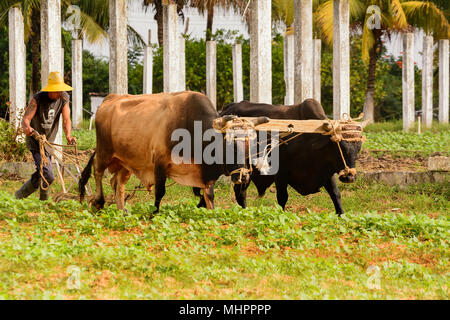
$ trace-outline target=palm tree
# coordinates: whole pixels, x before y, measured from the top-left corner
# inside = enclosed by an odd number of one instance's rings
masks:
[[[385,37],[389,38],[393,35],[405,31],[410,31],[416,28],[421,28],[428,34],[433,34],[435,39],[446,38],[450,38],[450,27],[445,12],[439,9],[436,4],[430,1],[379,0],[350,0],[350,19],[352,30],[359,30],[362,34],[362,56],[364,61],[368,62],[368,82],[364,107],[365,118],[373,123],[374,117],[374,89],[376,69],[376,64],[381,52],[383,45],[382,39]],[[316,21],[321,32],[323,40],[328,44],[332,44],[333,28],[333,0],[327,0],[320,5],[316,12]],[[374,13],[367,10],[371,5],[376,5],[380,10],[379,18],[380,24],[380,28],[369,29],[367,21]]]
[[[143,0],[143,5],[146,9],[151,5],[153,5],[153,8],[155,13],[154,18],[157,22],[158,32],[158,42],[160,47],[164,46],[163,45],[163,0]],[[182,11],[184,7],[188,2],[190,0],[170,0],[167,2],[171,2],[177,5],[177,11],[179,15],[183,16],[183,11]]]
[[[228,9],[232,6],[236,9],[240,8],[240,6],[242,1],[224,0],[191,0],[191,6],[197,8],[202,15],[207,14],[206,37],[206,41],[211,40],[212,35],[212,31],[214,16],[214,7],[219,6]]]
[[[31,59],[32,67],[30,90],[31,95],[39,90],[40,74],[40,35],[41,31],[40,24],[40,0],[5,0],[0,3],[0,26],[7,24],[8,11],[13,7],[20,7],[24,18],[25,42],[31,44],[31,51],[32,55]],[[106,35],[105,29],[101,26],[107,18],[108,10],[100,10],[100,6],[105,4],[108,9],[108,0],[93,1],[83,0],[74,1],[62,0],[62,12],[65,13],[68,6],[72,4],[77,4],[80,8],[80,25],[79,36],[84,35],[89,42],[94,43],[102,40]]]
[[[39,90],[40,76],[40,8],[41,0],[4,0],[0,2],[0,27],[7,24],[8,11],[13,7],[20,7],[24,18],[25,43],[31,43],[31,56],[32,70],[30,88],[30,96]],[[109,23],[109,0],[61,0],[62,21],[69,17],[71,13],[67,10],[70,5],[77,5],[80,9],[80,23],[79,28],[73,38],[79,39],[83,38],[90,43],[99,43],[107,38],[107,30]],[[128,38],[129,42],[142,45],[144,42],[142,39],[132,27],[128,26]]]

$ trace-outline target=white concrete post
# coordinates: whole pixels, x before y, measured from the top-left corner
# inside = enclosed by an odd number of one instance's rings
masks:
[[[234,102],[239,102],[243,100],[243,94],[242,71],[242,45],[239,43],[235,43],[232,48],[233,71],[233,86],[234,98]]]
[[[152,94],[152,87],[153,57],[151,41],[151,30],[149,30],[148,35],[148,43],[146,47],[144,49],[144,60],[143,81],[143,93],[146,94]]]
[[[60,50],[60,61],[61,65],[60,66],[60,71],[61,77],[64,81],[64,48],[61,47]],[[55,140],[58,141],[63,141],[63,129],[62,122],[64,122],[60,119],[58,126],[58,131]],[[62,151],[62,148],[61,147],[57,150]],[[69,96],[69,101],[70,99],[70,94]],[[59,156],[62,157],[62,154]]]
[[[301,103],[306,99],[313,97],[313,58],[312,35],[312,0],[295,0],[294,5],[294,26],[295,48],[295,86],[294,103]]]
[[[172,3],[163,6],[163,61],[164,83],[164,92],[175,92],[179,90],[179,65],[180,67],[178,45],[179,47],[178,32],[178,23],[177,6]]]
[[[349,0],[334,0],[333,5],[333,118],[337,120],[341,119],[343,113],[347,113],[350,114],[350,56],[349,33]]]
[[[61,32],[61,5],[60,0],[41,0],[41,5],[40,9],[41,17],[41,77],[42,87],[47,86],[48,77],[50,73],[56,71],[60,73],[61,77],[63,77],[62,63]],[[58,127],[59,128],[56,136],[55,143],[62,144],[62,122],[60,119]]]
[[[179,91],[185,91],[186,89],[186,73],[185,52],[185,39],[182,35],[179,38],[179,60],[180,64],[179,71],[179,82],[180,80],[179,87]]]
[[[206,93],[209,98],[213,104],[215,108],[217,108],[216,93],[216,83],[217,79],[216,66],[216,41],[206,41]]]
[[[284,104],[287,105],[294,105],[294,93],[295,65],[295,61],[294,39],[294,35],[288,35],[286,34],[284,38],[284,71],[285,89],[286,95],[285,93]]]
[[[439,117],[439,123],[449,123],[449,86],[450,88],[449,79],[449,39],[439,40]]]
[[[20,8],[14,7],[10,9],[8,14],[9,26],[8,30],[9,34],[9,75],[10,123],[15,126],[15,128],[19,127],[26,103],[26,61],[24,37],[24,23],[22,14]]]
[[[433,114],[433,52],[434,54],[433,45],[433,36],[425,36],[423,46],[423,53],[422,76],[422,104],[423,122],[425,127],[429,128],[432,126]]]
[[[313,69],[313,98],[320,103],[321,101],[321,40],[319,39],[314,39],[313,42],[313,52],[314,50],[313,57],[314,66]]]
[[[42,0],[41,3],[41,76],[42,87],[46,86],[50,72],[57,71],[62,75],[61,60],[61,7],[60,0]]]
[[[76,129],[82,129],[83,113],[83,97],[82,74],[82,48],[83,40],[79,39],[72,39],[72,85],[73,89],[72,94],[72,127]]]
[[[128,65],[127,56],[127,0],[109,0],[109,48],[110,52],[109,73],[109,93],[128,94],[128,78],[127,69]]]
[[[415,106],[414,71],[414,33],[406,33],[403,38],[403,48],[402,71],[402,97],[403,111],[402,115],[403,123],[403,129],[406,133],[410,129],[415,120]]]
[[[272,39],[271,34],[272,30],[271,25],[271,0],[251,1],[251,14],[250,37],[250,100],[253,102],[265,103],[272,104],[272,70],[271,43]]]

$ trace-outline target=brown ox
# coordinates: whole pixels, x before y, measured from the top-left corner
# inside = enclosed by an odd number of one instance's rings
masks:
[[[104,205],[102,182],[104,171],[108,168],[113,175],[111,182],[117,206],[120,210],[124,208],[124,199],[125,185],[132,174],[136,175],[149,191],[155,185],[155,205],[158,212],[161,200],[165,193],[165,183],[168,176],[180,184],[204,189],[203,201],[208,208],[213,208],[213,187],[215,182],[222,173],[230,175],[235,182],[239,176],[238,169],[246,165],[209,163],[194,164],[194,153],[192,152],[191,163],[175,164],[171,156],[172,148],[179,142],[170,140],[173,131],[180,128],[185,129],[194,137],[194,121],[200,121],[202,125],[202,134],[208,129],[212,128],[213,120],[220,117],[210,101],[204,94],[192,92],[179,92],[148,95],[123,95],[109,94],[97,111],[95,120],[97,141],[96,151],[83,171],[79,185],[81,201],[84,196],[85,186],[90,176],[93,164],[96,183],[96,196],[92,203],[97,209],[101,209]],[[202,141],[202,151],[209,142]],[[194,140],[190,151],[194,150]]]

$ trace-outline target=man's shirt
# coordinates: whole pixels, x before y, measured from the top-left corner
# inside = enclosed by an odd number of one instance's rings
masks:
[[[31,127],[40,134],[44,134],[49,142],[55,142],[59,121],[63,108],[69,101],[69,96],[67,92],[63,92],[60,98],[56,100],[50,99],[47,92],[38,92],[32,97],[36,100],[37,106],[36,112],[30,123]],[[27,136],[26,141],[27,147],[32,151],[39,151],[39,143],[32,137]]]

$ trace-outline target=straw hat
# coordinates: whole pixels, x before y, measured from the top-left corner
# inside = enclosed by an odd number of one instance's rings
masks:
[[[40,91],[49,92],[54,92],[69,91],[73,90],[73,88],[63,82],[63,80],[59,72],[51,72],[48,78],[48,82],[46,87],[45,87]]]

